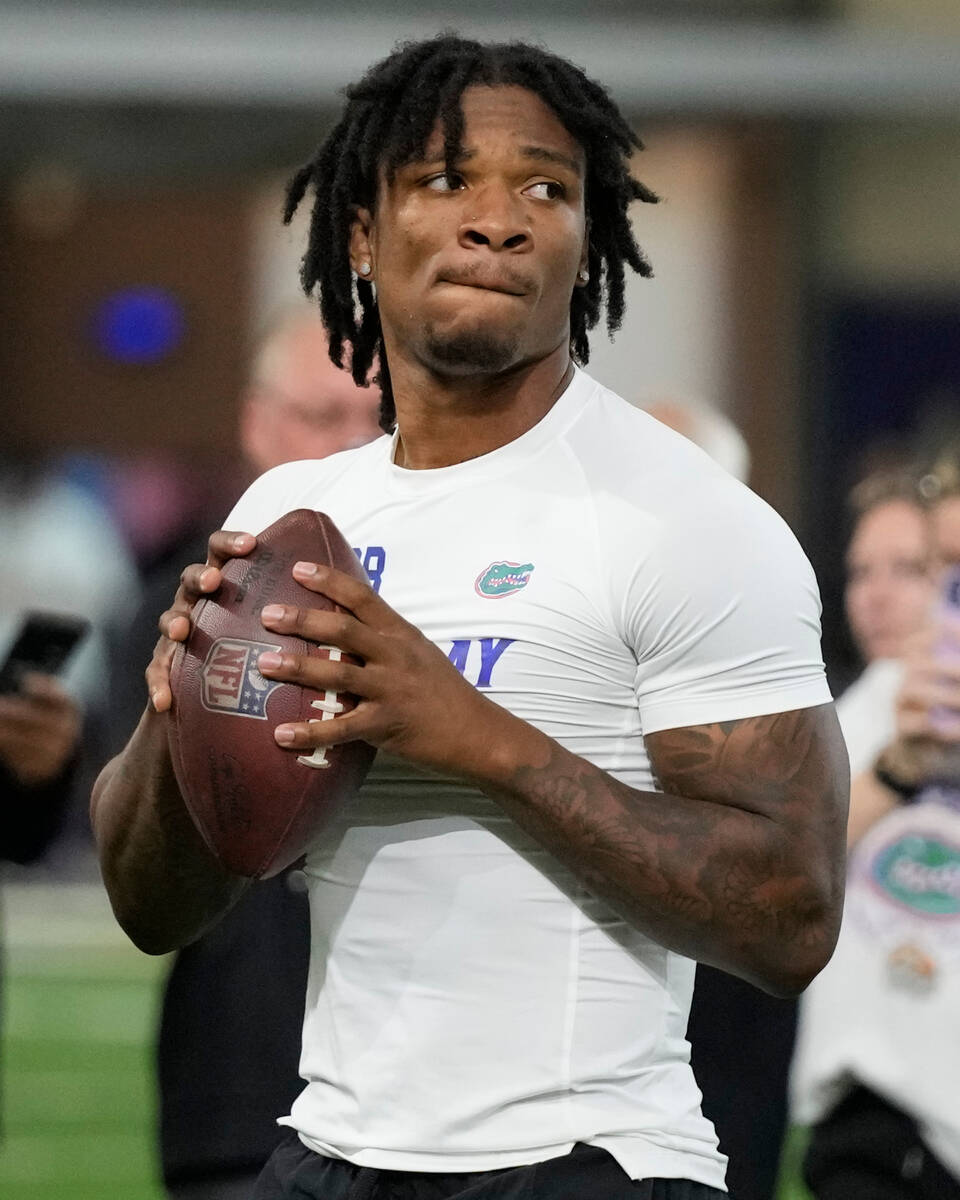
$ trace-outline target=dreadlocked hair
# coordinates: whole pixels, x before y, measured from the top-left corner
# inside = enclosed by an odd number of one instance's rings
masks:
[[[605,302],[607,332],[612,336],[623,322],[625,265],[646,278],[653,272],[633,236],[627,213],[631,201],[657,202],[657,196],[630,174],[630,157],[642,144],[605,91],[571,62],[524,43],[483,44],[445,33],[433,39],[403,44],[346,90],[347,102],[341,119],[309,162],[296,172],[287,189],[283,221],[288,224],[311,185],[315,196],[300,277],[306,295],[319,294],[320,313],[329,335],[330,357],[341,368],[346,344],[354,382],[366,385],[375,358],[379,360],[380,424],[387,433],[394,427],[396,416],[374,287],[371,282],[353,275],[349,259],[350,231],[357,207],[374,211],[381,170],[389,184],[400,166],[417,159],[438,122],[443,133],[446,167],[452,172],[462,155],[463,119],[461,96],[470,85],[519,85],[540,97],[584,150],[587,167],[585,194],[589,229],[587,284],[573,288],[570,312],[572,356],[580,365],[589,361],[588,331],[596,325]]]

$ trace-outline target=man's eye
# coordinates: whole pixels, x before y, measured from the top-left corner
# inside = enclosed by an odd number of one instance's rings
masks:
[[[555,181],[545,181],[535,182],[524,189],[526,194],[533,195],[535,198],[551,200],[558,199],[565,193],[562,185]]]
[[[440,173],[425,180],[425,186],[432,190],[444,192],[448,192],[458,190],[463,185],[463,181],[461,177],[453,173]]]

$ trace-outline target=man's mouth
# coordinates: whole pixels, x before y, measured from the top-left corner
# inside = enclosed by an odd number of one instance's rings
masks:
[[[469,273],[445,273],[438,277],[437,283],[444,283],[519,297],[527,294],[529,288],[519,280],[500,276],[492,277]]]

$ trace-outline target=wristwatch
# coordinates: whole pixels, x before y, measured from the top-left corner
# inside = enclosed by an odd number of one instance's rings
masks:
[[[893,743],[882,751],[874,761],[871,770],[875,779],[885,787],[899,796],[902,801],[909,801],[914,797],[922,784],[917,770],[918,764],[908,761],[912,756],[904,753],[897,743]]]

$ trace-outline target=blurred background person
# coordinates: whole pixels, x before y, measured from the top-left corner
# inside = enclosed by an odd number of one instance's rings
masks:
[[[59,828],[70,798],[79,749],[82,725],[79,706],[55,676],[33,673],[25,677],[18,693],[0,695],[0,860],[22,864],[34,862],[51,843]]]
[[[5,867],[35,865],[50,849],[73,813],[75,829],[85,831],[75,853],[89,847],[89,825],[79,814],[85,814],[91,779],[103,754],[103,701],[106,691],[106,633],[122,603],[136,602],[136,582],[132,564],[107,512],[90,494],[70,480],[57,461],[23,444],[16,455],[9,451],[0,460],[0,662],[5,660],[29,612],[68,612],[90,623],[89,632],[67,661],[63,678],[36,672],[25,675],[16,689],[0,696],[0,861]]]
[[[885,794],[875,787],[869,769],[877,755],[895,736],[895,702],[904,677],[903,659],[910,639],[927,624],[935,597],[934,535],[929,507],[921,492],[919,476],[908,469],[875,472],[853,490],[849,503],[853,525],[846,556],[845,611],[849,629],[865,665],[861,674],[841,695],[837,707],[850,758],[852,781],[848,841],[851,845],[890,806]]]
[[[835,956],[805,994],[791,1087],[797,1119],[813,1125],[804,1164],[804,1179],[816,1200],[956,1200],[960,1195],[960,1110],[955,1095],[960,1069],[960,620],[921,598],[924,591],[922,564],[932,558],[941,581],[946,567],[960,567],[960,477],[957,454],[946,454],[920,483],[931,507],[927,528],[901,540],[908,525],[893,517],[893,500],[886,501],[886,536],[880,543],[864,537],[884,508],[870,508],[860,517],[851,547],[850,619],[865,650],[902,655],[893,678],[856,699],[864,710],[850,728],[853,775],[847,901]],[[912,544],[914,567],[902,579],[901,623],[890,623],[891,641],[882,636],[872,607],[859,607],[857,569],[872,544],[871,560],[892,561]],[[921,629],[909,629],[920,608]]]
[[[88,632],[66,663],[61,678],[39,677],[25,682],[21,695],[0,698],[0,777],[5,793],[3,821],[8,831],[50,829],[39,838],[44,853],[52,848],[55,830],[67,829],[69,845],[58,846],[56,872],[75,875],[91,869],[89,824],[85,818],[90,785],[106,750],[108,639],[125,608],[138,602],[139,583],[133,561],[106,505],[72,477],[67,463],[26,443],[0,456],[0,661],[4,660],[30,612],[62,614],[88,622]],[[27,805],[33,795],[38,812],[17,814],[16,798]],[[40,845],[23,856],[32,863],[41,856]],[[7,854],[8,861],[22,861],[17,854]]]
[[[59,832],[71,796],[79,749],[81,730],[80,708],[56,678],[34,673],[26,678],[19,693],[0,696],[0,863],[31,864],[43,854]],[[3,978],[3,959],[0,953],[0,1024],[2,1028]]]
[[[159,1148],[164,1183],[172,1200],[245,1200],[278,1139],[277,1117],[286,1112],[303,1087],[298,1068],[309,950],[308,900],[295,871],[253,885],[222,922],[174,957],[164,990],[156,1054],[159,1097]],[[303,303],[284,311],[267,332],[253,358],[249,382],[239,411],[239,444],[251,479],[286,460],[321,458],[377,437],[378,390],[360,388],[330,361],[326,335],[315,307]],[[173,548],[147,581],[144,601],[124,636],[117,639],[113,670],[113,714],[118,747],[146,704],[143,674],[157,638],[157,618],[171,603],[184,564],[206,559],[206,540],[233,499],[224,494],[220,513],[202,515],[195,529]]]

